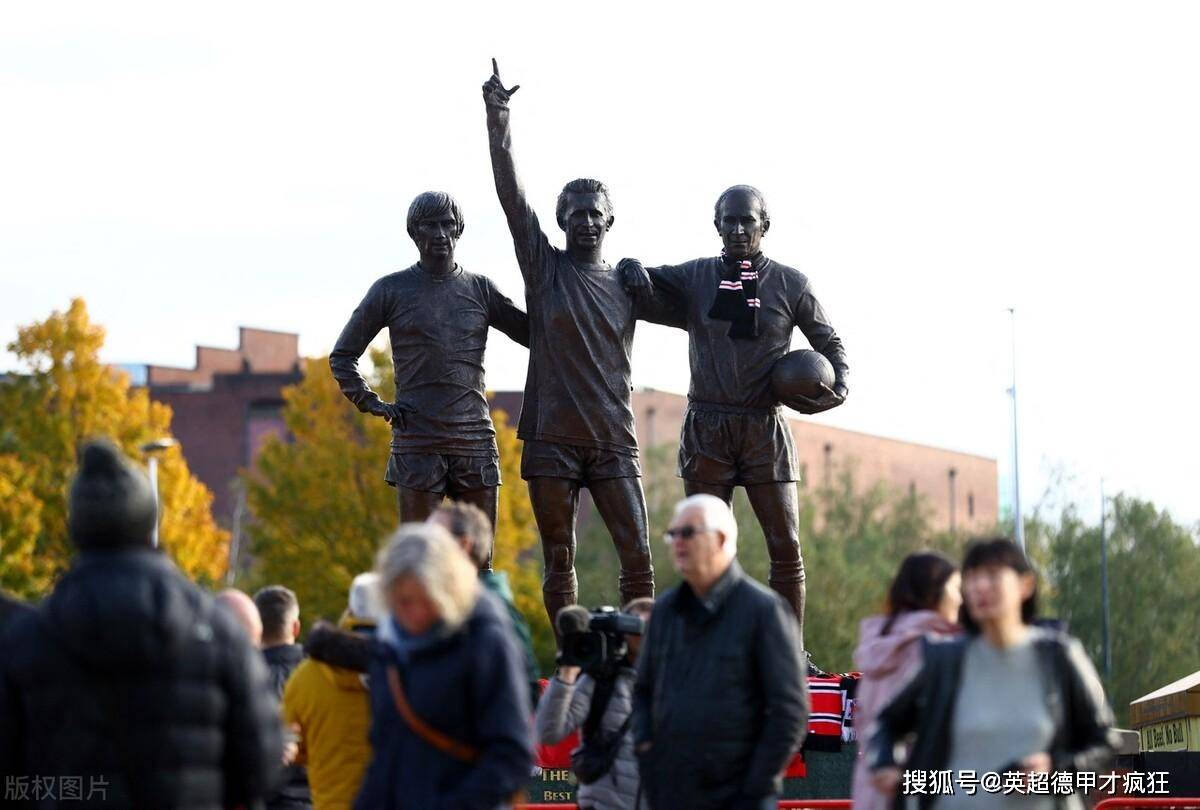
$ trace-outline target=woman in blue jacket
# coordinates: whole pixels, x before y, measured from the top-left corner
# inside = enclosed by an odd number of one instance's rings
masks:
[[[510,807],[513,796],[526,785],[533,763],[531,711],[522,658],[503,607],[479,586],[476,570],[446,531],[436,525],[406,524],[400,527],[379,555],[377,567],[383,597],[390,616],[380,624],[369,673],[372,716],[370,739],[374,752],[355,810],[493,810]]]

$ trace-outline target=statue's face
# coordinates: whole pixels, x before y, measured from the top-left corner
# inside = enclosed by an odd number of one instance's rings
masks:
[[[452,262],[456,243],[458,239],[458,224],[450,211],[427,218],[418,219],[412,236],[423,262]]]
[[[743,192],[733,192],[721,204],[715,220],[715,226],[723,241],[727,257],[735,259],[749,258],[760,250],[762,238],[769,227],[769,221],[764,219],[762,208],[758,198],[751,194]]]
[[[568,245],[589,250],[599,248],[613,221],[605,196],[598,193],[576,193],[572,192],[567,194],[567,201],[564,212],[563,223]]]

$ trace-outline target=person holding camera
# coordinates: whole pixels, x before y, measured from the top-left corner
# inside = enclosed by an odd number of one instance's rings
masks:
[[[633,686],[636,680],[636,661],[643,635],[623,630],[630,616],[648,625],[654,602],[645,597],[632,600],[621,611],[629,616],[600,612],[592,614],[577,605],[562,609],[557,620],[564,645],[560,663],[537,707],[535,726],[539,743],[556,745],[577,729],[581,729],[581,746],[571,754],[572,768],[579,782],[577,801],[580,810],[633,810],[638,800],[640,779],[630,731]]]

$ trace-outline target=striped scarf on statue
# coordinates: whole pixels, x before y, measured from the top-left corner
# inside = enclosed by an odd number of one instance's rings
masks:
[[[727,336],[736,339],[752,339],[757,337],[758,332],[757,317],[760,306],[758,295],[759,268],[762,264],[762,254],[758,253],[750,260],[737,260],[729,258],[723,250],[721,257],[723,265],[718,290],[708,317],[732,322]]]

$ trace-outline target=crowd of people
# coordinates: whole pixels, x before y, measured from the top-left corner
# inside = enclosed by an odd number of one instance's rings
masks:
[[[724,500],[705,493],[679,502],[665,535],[681,584],[654,599],[636,598],[622,608],[639,625],[613,667],[591,670],[563,660],[541,694],[527,628],[503,573],[491,570],[492,521],[474,504],[444,503],[422,523],[404,523],[381,547],[375,569],[354,577],[340,621],[315,623],[302,647],[301,604],[283,585],[211,595],[190,581],[151,542],[156,505],[146,476],[110,443],[86,445],[69,492],[69,531],[76,557],[51,594],[35,605],[0,599],[0,769],[7,807],[252,808],[504,808],[517,801],[533,772],[535,744],[555,744],[580,731],[578,805],[591,810],[776,807],[783,770],[806,736],[809,707],[805,657],[794,612],[782,596],[749,577],[736,562],[738,525]],[[969,545],[961,566],[937,552],[916,553],[903,560],[889,590],[885,612],[862,622],[855,662],[862,674],[856,721],[862,741],[852,794],[858,807],[1009,805],[1015,797],[999,794],[904,797],[903,769],[1041,773],[1095,769],[1116,749],[1111,714],[1095,671],[1077,641],[1037,622],[1037,575],[1018,546],[1001,537]],[[1021,806],[1046,806],[1065,797],[1021,796]],[[67,785],[86,784],[85,794],[67,796]]]

